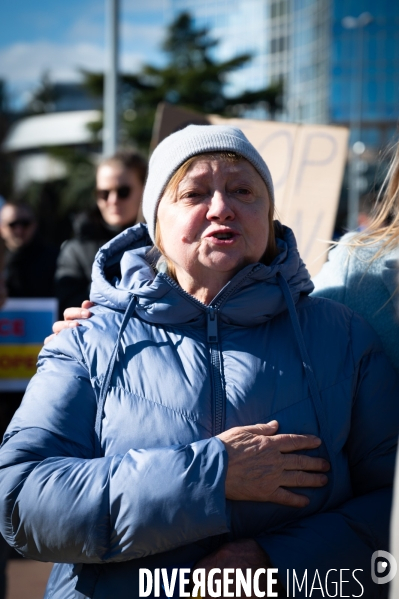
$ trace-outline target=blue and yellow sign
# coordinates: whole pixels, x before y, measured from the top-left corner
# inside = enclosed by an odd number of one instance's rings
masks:
[[[53,298],[44,298],[42,299],[9,299],[0,311],[0,390],[24,390],[30,379],[36,372],[37,357],[43,345],[44,338],[51,333],[51,327],[57,316],[57,300]]]

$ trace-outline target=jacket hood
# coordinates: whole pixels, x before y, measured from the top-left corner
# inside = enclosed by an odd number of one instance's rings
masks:
[[[293,301],[297,302],[301,294],[309,294],[314,289],[309,274],[298,252],[294,235],[290,229],[276,222],[276,242],[279,253],[270,266],[259,263],[248,265],[235,275],[210,303],[208,307],[187,293],[172,279],[166,274],[157,272],[150,263],[157,261],[157,254],[148,259],[147,255],[152,246],[146,225],[140,224],[126,230],[102,247],[97,254],[93,267],[90,299],[97,304],[118,310],[126,310],[133,295],[137,298],[136,312],[143,320],[156,324],[182,324],[202,321],[207,311],[212,307],[218,310],[219,317],[224,323],[246,326],[253,326],[269,320],[287,308],[284,294],[278,281],[278,272],[288,284]]]

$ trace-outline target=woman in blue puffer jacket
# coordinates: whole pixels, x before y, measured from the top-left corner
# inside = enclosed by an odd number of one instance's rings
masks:
[[[372,329],[348,308],[328,300],[308,297],[313,287],[290,230],[273,221],[273,187],[267,165],[241,132],[231,127],[191,126],[163,140],[152,156],[143,204],[147,224],[128,229],[101,249],[94,265],[91,298],[96,304],[93,317],[76,328],[64,331],[40,353],[38,371],[6,433],[0,455],[1,532],[12,546],[29,558],[56,562],[45,593],[48,599],[138,598],[140,570],[163,568],[277,568],[280,581],[290,597],[294,571],[300,581],[306,573],[315,586],[334,589],[331,571],[341,576],[341,587],[348,596],[381,597],[381,588],[370,579],[370,562],[373,551],[387,549],[391,490],[399,415],[399,383]],[[302,487],[299,495],[288,488]]]

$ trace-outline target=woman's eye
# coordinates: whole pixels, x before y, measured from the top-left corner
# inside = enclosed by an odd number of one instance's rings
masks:
[[[239,189],[235,190],[235,193],[237,193],[241,195],[249,195],[251,193],[249,189],[243,188],[237,188]]]
[[[182,199],[196,199],[201,198],[204,194],[199,191],[196,191],[192,190],[194,191],[189,191],[185,193],[182,195]]]

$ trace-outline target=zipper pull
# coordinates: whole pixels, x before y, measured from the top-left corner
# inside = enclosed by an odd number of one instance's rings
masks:
[[[217,314],[215,308],[209,306],[207,317],[207,339],[208,343],[218,343],[218,329]]]

